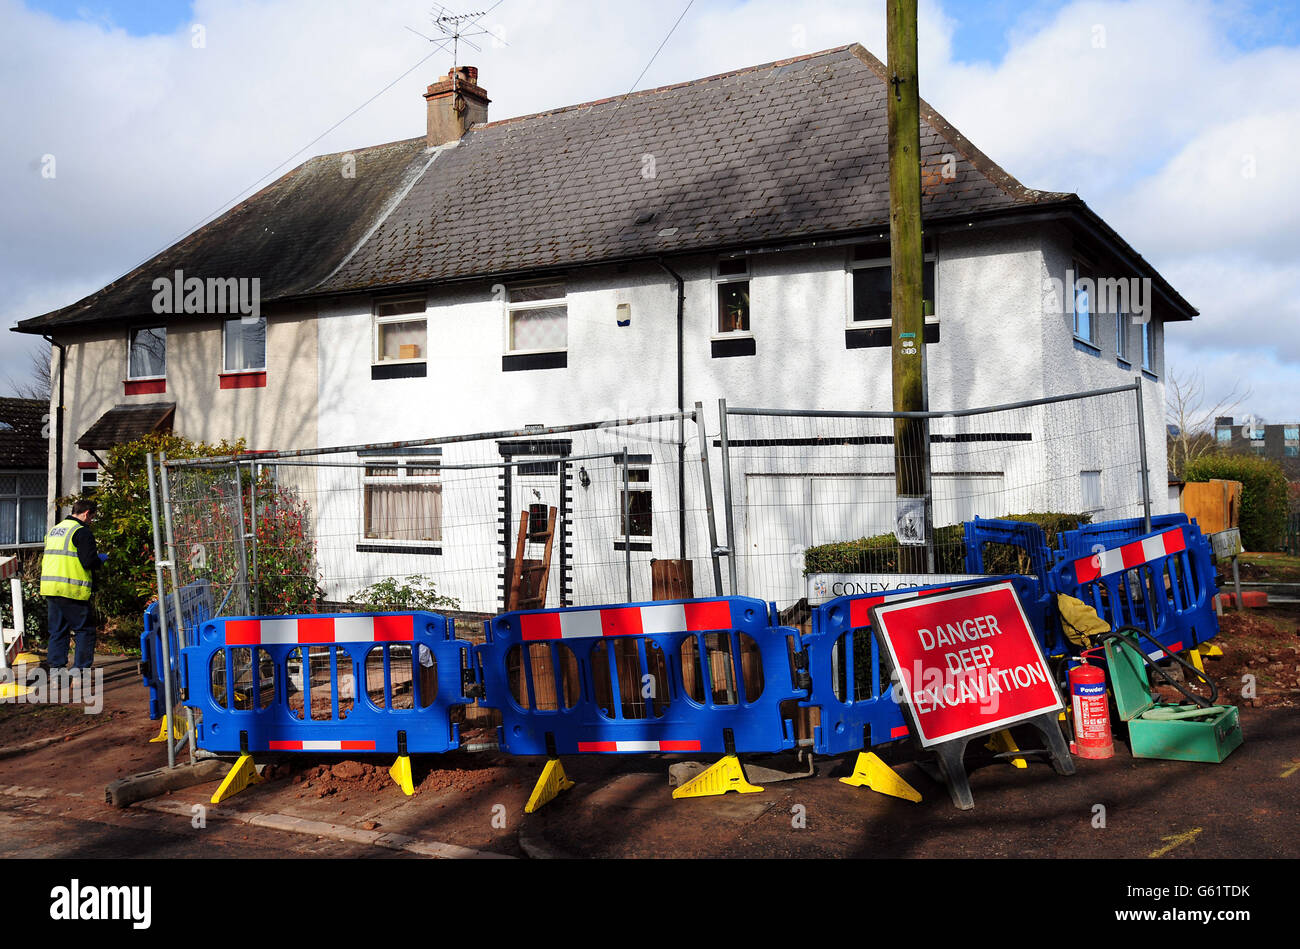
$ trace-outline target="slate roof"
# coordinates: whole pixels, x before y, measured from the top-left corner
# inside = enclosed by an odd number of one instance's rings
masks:
[[[339,175],[340,154],[313,159],[141,268],[75,305],[19,323],[19,331],[42,332],[53,326],[149,317],[152,279],[182,266],[186,276],[260,276],[263,305],[292,298],[552,270],[578,265],[836,236],[888,226],[887,69],[857,44],[658,89],[472,127],[458,142],[430,153],[421,137],[358,152],[356,179]],[[923,101],[921,136],[923,216],[927,224],[1026,210],[1072,210],[1142,260],[1075,195],[1027,189],[984,155]],[[1151,273],[1188,317],[1196,312],[1151,269]]]
[[[77,447],[86,450],[105,450],[124,443],[132,441],[156,431],[170,431],[175,411],[176,403],[158,403],[126,404],[117,405],[99,418],[77,441]]]
[[[43,434],[46,416],[50,410],[49,401],[17,398],[0,398],[0,469],[38,469],[43,471],[47,468],[49,455],[48,440]]]

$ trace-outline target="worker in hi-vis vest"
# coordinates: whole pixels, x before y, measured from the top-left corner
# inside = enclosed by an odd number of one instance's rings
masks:
[[[49,639],[47,661],[41,665],[48,669],[63,669],[67,664],[70,636],[76,634],[74,669],[89,669],[93,664],[96,633],[90,601],[93,575],[107,558],[97,552],[94,537],[89,525],[98,509],[95,501],[83,498],[74,502],[71,514],[52,528],[46,536],[41,569],[40,593],[47,599]]]

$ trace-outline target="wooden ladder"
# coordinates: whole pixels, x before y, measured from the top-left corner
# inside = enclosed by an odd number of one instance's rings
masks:
[[[515,554],[512,564],[507,610],[512,611],[520,609],[542,609],[545,605],[557,515],[557,509],[553,506],[548,509],[547,526],[542,532],[529,533],[530,513],[526,510],[521,512]],[[526,545],[531,542],[544,544],[541,560],[524,560]]]

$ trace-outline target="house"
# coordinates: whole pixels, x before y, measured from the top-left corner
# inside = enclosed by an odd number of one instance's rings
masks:
[[[20,548],[41,549],[47,528],[47,476],[49,460],[48,403],[38,399],[0,398],[0,551],[11,553]]]
[[[493,123],[476,68],[460,67],[427,89],[425,136],[312,159],[130,273],[80,302],[19,323],[18,332],[50,334],[62,352],[68,389],[63,442],[51,448],[51,488],[60,491],[87,456],[81,439],[131,407],[144,406],[194,439],[238,438],[259,449],[353,444],[629,416],[726,397],[731,404],[793,408],[885,409],[890,405],[889,275],[886,68],[857,44],[684,83]],[[1142,382],[1149,471],[1164,471],[1164,329],[1197,313],[1149,263],[1076,195],[1025,188],[922,101],[921,144],[929,401],[935,408],[966,408]],[[409,547],[409,572],[436,571],[442,491],[428,489],[424,537],[404,537],[352,501],[342,501],[331,522],[356,524],[358,542],[346,555],[391,559]],[[1103,514],[1118,489],[1077,464],[1071,491],[1037,503]],[[650,545],[655,556],[672,556],[682,539],[656,523]],[[1107,282],[1145,296],[1108,307]],[[1008,513],[968,504],[950,516]]]

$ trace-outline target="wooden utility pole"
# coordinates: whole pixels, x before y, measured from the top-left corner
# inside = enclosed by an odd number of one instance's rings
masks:
[[[924,384],[923,247],[922,243],[918,73],[917,0],[887,0],[887,48],[890,85],[888,97],[890,206],[892,354],[893,411],[923,411],[926,406]],[[928,533],[928,421],[921,419],[896,419],[894,424],[896,489],[898,500],[899,568],[901,572],[926,572]]]

